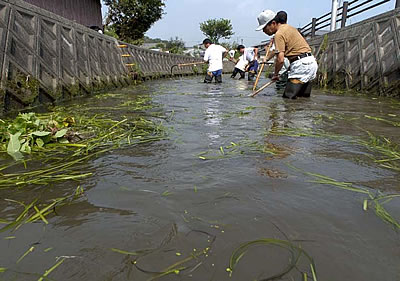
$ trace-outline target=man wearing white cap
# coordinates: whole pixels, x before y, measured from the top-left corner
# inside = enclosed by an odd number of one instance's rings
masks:
[[[300,97],[309,97],[311,93],[311,81],[315,79],[318,68],[318,66],[315,59],[311,53],[311,49],[307,42],[297,29],[279,20],[276,13],[270,10],[265,10],[259,14],[258,19],[259,25],[257,31],[263,30],[263,32],[270,36],[275,35],[274,39],[275,49],[275,71],[272,80],[279,80],[279,72],[283,66],[285,56],[290,61],[289,76],[288,75],[289,80],[284,91],[283,97],[293,99]]]

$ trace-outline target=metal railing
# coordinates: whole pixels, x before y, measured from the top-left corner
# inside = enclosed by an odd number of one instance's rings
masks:
[[[342,6],[338,8],[338,11],[336,23],[341,22],[341,28],[346,27],[346,21],[350,18],[391,1],[392,0],[382,0],[376,3],[370,3],[375,1],[373,0],[354,0],[350,1],[344,1]],[[299,29],[300,32],[306,37],[314,37],[317,31],[330,26],[331,16],[331,11],[317,18],[313,18],[311,22]],[[395,8],[400,8],[400,0],[396,0]]]

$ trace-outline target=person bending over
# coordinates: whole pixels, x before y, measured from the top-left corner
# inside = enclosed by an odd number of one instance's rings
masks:
[[[274,75],[272,79],[276,81],[279,80],[279,73],[283,66],[285,57],[289,60],[290,64],[288,75],[289,80],[284,91],[283,97],[286,98],[294,99],[298,97],[310,97],[311,93],[311,81],[315,79],[318,68],[317,62],[311,53],[311,48],[297,29],[283,22],[282,17],[282,12],[280,15],[270,10],[265,10],[259,14],[258,19],[259,26],[256,30],[258,31],[263,30],[263,32],[270,36],[274,35],[275,53],[275,68]]]
[[[244,55],[241,55],[236,61],[234,58],[230,58],[228,59],[236,63],[235,67],[231,76],[231,78],[235,78],[238,73],[240,74],[240,76],[239,80],[245,78],[245,73],[248,62],[245,58]]]
[[[258,52],[258,48],[247,48],[243,45],[238,45],[237,49],[240,53],[244,55],[244,57],[249,63],[247,67],[248,73],[248,81],[252,81],[257,74],[258,68],[259,65],[257,60]]]

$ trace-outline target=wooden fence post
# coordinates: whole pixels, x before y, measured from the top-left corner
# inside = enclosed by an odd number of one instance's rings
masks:
[[[344,1],[343,4],[342,16],[341,23],[341,28],[343,28],[346,26],[347,16],[348,8],[349,4],[348,1]],[[400,1],[400,0],[396,0],[399,1]]]
[[[315,37],[316,29],[316,18],[312,18],[312,26],[311,33],[311,37]],[[400,1],[400,0],[397,0],[399,1]]]

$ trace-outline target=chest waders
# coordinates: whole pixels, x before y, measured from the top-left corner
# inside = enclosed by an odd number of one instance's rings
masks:
[[[222,83],[222,74],[214,75],[212,72],[207,72],[206,77],[205,75],[204,83],[212,83],[213,78],[215,77],[215,82],[218,83]],[[222,71],[220,72],[222,73]]]
[[[289,79],[286,86],[283,96],[284,98],[295,99],[298,97],[310,97],[312,87],[311,82],[303,83],[296,79]]]
[[[240,78],[238,79],[244,79],[245,77],[245,72],[235,67],[231,76],[231,78],[235,78],[238,73],[240,74]]]

